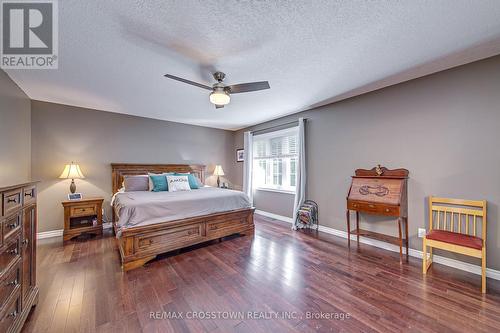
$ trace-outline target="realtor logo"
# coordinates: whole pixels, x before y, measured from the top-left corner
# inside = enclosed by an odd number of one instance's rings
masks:
[[[57,69],[58,65],[57,57],[58,49],[58,24],[57,0],[32,1],[16,0],[2,0],[1,5],[2,11],[1,15],[2,19],[1,65],[0,67],[6,69]]]

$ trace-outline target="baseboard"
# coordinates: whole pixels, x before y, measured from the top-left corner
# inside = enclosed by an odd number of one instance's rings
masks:
[[[63,235],[63,229],[59,229],[61,230],[54,230],[42,232],[37,233],[37,239],[42,239],[56,237],[62,237]]]
[[[63,235],[63,229],[58,229],[60,230],[54,230],[42,232],[37,233],[37,239],[43,239],[57,237],[62,237]],[[103,223],[103,229],[107,229],[112,228],[112,223],[110,222],[108,223]]]
[[[433,255],[433,262],[465,271],[475,274],[481,275],[481,267],[478,265],[468,263],[454,259],[436,255]],[[392,244],[387,243],[363,237],[360,239],[360,243],[370,245],[387,250],[395,252],[399,252],[399,247]],[[347,239],[347,232],[320,225],[319,227],[319,231]],[[292,218],[287,217],[259,210],[256,210],[255,213],[264,216],[288,223],[292,223]],[[500,271],[489,268],[487,268],[487,277],[497,280],[500,280]],[[415,249],[410,248],[409,251],[410,256],[421,259],[423,256],[423,252]],[[351,234],[351,240],[356,240],[356,236]],[[405,254],[407,249],[402,249]]]
[[[292,223],[293,219],[292,218],[268,212],[256,209],[255,212],[257,214],[285,222]]]

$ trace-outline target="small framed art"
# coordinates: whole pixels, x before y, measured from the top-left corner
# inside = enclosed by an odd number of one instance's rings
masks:
[[[68,199],[71,200],[81,200],[83,197],[81,193],[70,193],[72,194],[68,194]]]
[[[239,162],[243,162],[244,160],[244,149],[237,149],[236,152],[236,161]]]

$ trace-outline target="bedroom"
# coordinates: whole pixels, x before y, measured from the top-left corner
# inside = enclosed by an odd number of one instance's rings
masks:
[[[500,321],[500,241],[498,232],[500,193],[500,155],[498,151],[500,116],[500,4],[496,1],[410,1],[338,2],[210,1],[71,1],[43,1],[52,7],[51,44],[36,28],[32,31],[57,56],[52,68],[14,68],[2,60],[0,76],[0,190],[2,197],[0,220],[0,332],[195,331],[495,331]],[[3,12],[27,10],[18,1],[2,1]],[[439,240],[429,226],[444,232],[449,238]],[[256,91],[243,93],[241,83],[259,82],[248,89]],[[6,48],[5,27],[2,34],[3,60]],[[14,13],[7,32],[15,33]],[[46,7],[35,7],[44,18]],[[463,200],[442,202],[444,197]],[[8,55],[23,60],[19,52]]]

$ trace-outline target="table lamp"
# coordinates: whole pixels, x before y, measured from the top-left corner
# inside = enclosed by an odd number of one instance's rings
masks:
[[[221,165],[216,165],[214,172],[214,176],[215,174],[217,177],[217,187],[220,187],[220,176],[224,176],[224,172]]]
[[[76,190],[76,186],[74,180],[75,179],[81,179],[85,178],[78,164],[71,162],[71,164],[67,164],[64,169],[62,173],[59,177],[61,179],[72,179],[70,187],[70,192],[75,194]]]

